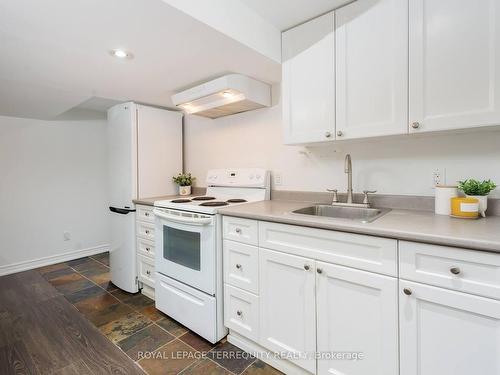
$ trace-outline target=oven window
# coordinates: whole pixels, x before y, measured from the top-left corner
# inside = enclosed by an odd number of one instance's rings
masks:
[[[200,271],[200,257],[201,250],[200,237],[200,233],[180,230],[166,226],[163,226],[163,258],[175,263],[195,270]]]

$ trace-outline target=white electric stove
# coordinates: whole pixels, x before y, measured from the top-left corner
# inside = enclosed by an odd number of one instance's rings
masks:
[[[228,334],[223,324],[222,251],[222,218],[217,213],[220,208],[270,199],[270,172],[263,169],[253,168],[251,169],[227,169],[210,170],[207,175],[207,190],[205,196],[189,197],[170,200],[156,201],[154,205],[157,250],[155,257],[156,280],[155,291],[156,307],[214,344]]]

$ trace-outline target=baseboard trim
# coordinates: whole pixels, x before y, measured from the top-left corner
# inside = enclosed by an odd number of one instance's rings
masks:
[[[0,266],[0,276],[11,274],[36,268],[76,259],[87,256],[95,255],[104,252],[109,251],[110,246],[107,244],[89,248],[81,249],[42,258],[5,265]]]

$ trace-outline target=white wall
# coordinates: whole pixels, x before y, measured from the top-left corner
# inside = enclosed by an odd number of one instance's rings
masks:
[[[104,119],[87,121],[46,121],[5,117],[0,117],[0,274],[17,271],[34,265],[33,261],[39,260],[43,263],[54,263],[54,257],[63,256],[69,252],[87,249],[98,251],[109,243],[109,231],[107,211],[107,172],[106,123]],[[63,231],[71,232],[71,240],[63,241]],[[71,253],[67,257],[75,257]]]
[[[434,168],[446,169],[446,182],[450,184],[467,177],[490,178],[500,184],[500,130],[477,131],[465,134],[445,134],[366,140],[312,148],[282,145],[281,106],[277,106],[213,120],[187,115],[185,132],[186,142],[186,169],[198,177],[198,186],[206,186],[204,181],[207,169],[230,167],[264,167],[283,174],[283,185],[273,187],[280,190],[324,191],[328,188],[337,188],[345,192],[347,178],[343,171],[343,162],[346,153],[351,153],[353,160],[353,185],[356,192],[366,189],[374,189],[381,193],[411,195],[433,195],[432,174]],[[492,195],[500,198],[500,192],[498,188]]]

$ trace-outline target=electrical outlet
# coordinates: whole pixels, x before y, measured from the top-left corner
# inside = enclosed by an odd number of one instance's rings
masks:
[[[63,234],[64,241],[68,241],[71,240],[71,233],[68,231],[64,231]]]
[[[432,172],[432,186],[441,185],[445,185],[446,183],[446,169],[444,168],[434,168]]]
[[[281,173],[277,172],[275,173],[274,174],[274,185],[277,186],[281,186],[283,182],[282,179],[283,178]]]

